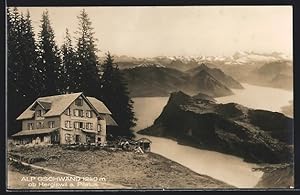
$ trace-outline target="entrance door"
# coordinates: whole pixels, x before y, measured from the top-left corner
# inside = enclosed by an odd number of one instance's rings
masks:
[[[80,143],[80,135],[75,135],[75,141],[76,143]]]
[[[59,142],[59,134],[58,133],[55,133],[51,134],[51,143],[54,144],[58,144]]]

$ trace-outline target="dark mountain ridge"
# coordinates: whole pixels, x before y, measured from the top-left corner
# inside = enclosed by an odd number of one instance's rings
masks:
[[[191,75],[195,75],[200,72],[204,70],[206,71],[216,79],[220,82],[225,84],[227,87],[235,89],[243,89],[242,85],[237,81],[230,76],[225,74],[224,72],[217,68],[211,68],[202,63],[201,65],[194,68],[190,69],[187,71],[186,72]]]
[[[188,79],[186,83],[186,87],[182,90],[185,92],[191,92],[188,94],[192,94],[194,91],[203,93],[208,95],[212,97],[217,97],[229,95],[232,95],[233,93],[227,86],[223,84],[212,76],[212,75],[204,69],[199,72],[193,75]]]
[[[125,78],[128,83],[128,87],[130,94],[130,96],[135,97],[153,97],[157,96],[162,97],[169,96],[170,92],[176,91],[183,86],[187,78],[187,75],[175,69],[159,67],[155,66],[144,67],[140,66],[142,67],[138,67],[127,69],[122,70],[123,74]]]
[[[192,74],[174,69],[165,67],[159,64],[142,64],[135,67],[122,70],[123,74],[125,78],[128,83],[128,86],[131,97],[151,97],[158,96],[162,97],[169,96],[172,92],[176,91],[181,90],[190,95],[194,95],[200,93],[202,93],[212,97],[217,97],[229,95],[232,95],[233,93],[230,88],[225,84],[231,82],[231,77],[225,75],[222,71],[218,70],[210,71],[210,68],[206,68],[196,72]],[[215,75],[223,75],[221,76],[217,76],[221,81],[215,78],[210,72],[211,72]]]
[[[235,103],[223,104],[218,104],[212,101],[198,99],[181,92],[172,93],[167,104],[160,115],[155,121],[153,125],[148,128],[139,131],[139,133],[149,135],[166,137],[176,139],[179,143],[230,154],[236,155],[241,157],[248,161],[260,163],[274,163],[291,162],[293,154],[292,144],[293,142],[293,119],[279,113],[261,110],[254,110]]]

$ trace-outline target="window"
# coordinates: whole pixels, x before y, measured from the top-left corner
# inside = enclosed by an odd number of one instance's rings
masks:
[[[66,115],[70,116],[71,112],[70,108],[67,108],[65,112]]]
[[[36,110],[36,117],[41,117],[42,113],[42,110]]]
[[[71,123],[71,121],[65,121],[65,127],[68,128],[72,128]]]
[[[59,142],[59,134],[54,134],[52,137],[52,141],[55,142]]]
[[[86,112],[86,117],[91,118],[92,118],[92,111],[90,110]]]
[[[79,98],[75,100],[75,105],[80,106],[84,105],[83,104],[83,102],[82,98]]]
[[[67,143],[70,143],[72,140],[72,135],[70,134],[65,134],[65,139]]]
[[[78,129],[81,128],[85,128],[85,123],[83,122],[74,122],[74,128]]]
[[[50,128],[54,128],[55,124],[55,121],[49,121],[48,124],[49,129]]]
[[[100,132],[101,131],[101,127],[99,123],[97,126],[97,131]]]
[[[28,130],[33,130],[33,123],[29,123],[27,124],[28,126]]]
[[[96,139],[95,135],[86,135],[86,141],[88,144],[93,143],[95,143]]]
[[[79,122],[79,127],[81,128],[85,128],[85,123],[81,122]]]
[[[79,110],[79,115],[80,117],[84,117],[84,113],[83,110]]]
[[[74,116],[79,116],[79,110],[78,109],[74,109]]]
[[[74,128],[79,129],[79,122],[74,122]]]
[[[43,128],[43,122],[37,122],[37,129],[39,129]]]
[[[84,115],[83,114],[83,110],[75,109],[74,110],[74,116],[78,116],[83,117]]]
[[[92,130],[93,128],[93,123],[86,123],[86,129]]]

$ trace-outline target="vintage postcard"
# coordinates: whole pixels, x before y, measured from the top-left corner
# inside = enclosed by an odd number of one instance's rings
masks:
[[[86,7],[6,7],[7,85],[7,120],[6,181],[8,190],[74,190],[79,189],[90,190],[197,189],[261,189],[284,188],[289,189],[294,187],[293,89],[293,6],[90,6]]]

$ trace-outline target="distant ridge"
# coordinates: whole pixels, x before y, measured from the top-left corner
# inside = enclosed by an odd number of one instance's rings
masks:
[[[133,97],[152,97],[156,96],[165,97],[169,96],[172,92],[176,91],[181,90],[191,95],[195,95],[199,93],[202,93],[212,97],[217,97],[229,95],[232,95],[233,93],[226,83],[230,83],[230,81],[226,82],[230,77],[216,69],[212,70],[208,68],[201,68],[201,72],[197,69],[193,74],[166,67],[160,64],[147,63],[143,63],[135,66],[131,68],[123,69],[122,71],[126,80],[127,80],[130,94]],[[211,72],[223,80],[220,81],[209,73]]]

